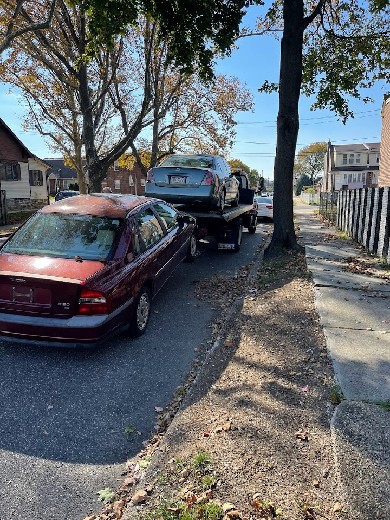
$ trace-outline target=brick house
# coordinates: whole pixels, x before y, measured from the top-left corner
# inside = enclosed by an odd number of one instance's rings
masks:
[[[1,189],[5,194],[6,207],[8,211],[15,211],[25,209],[32,209],[39,208],[48,204],[48,199],[47,180],[46,173],[49,167],[47,163],[34,155],[28,149],[5,123],[0,117],[0,177]]]
[[[343,145],[334,145],[329,141],[324,162],[324,174],[322,186],[322,191],[329,192],[370,187],[378,187],[378,180],[380,156],[380,143],[367,143]]]
[[[382,107],[382,121],[381,140],[380,151],[381,155],[381,159],[379,167],[379,179],[378,183],[379,187],[390,186],[390,95],[386,95]]]
[[[113,193],[131,194],[138,195],[144,195],[145,191],[145,178],[136,164],[134,166],[132,170],[120,167],[116,161],[113,166],[108,169],[106,178],[102,183],[102,188],[106,186],[110,187]]]

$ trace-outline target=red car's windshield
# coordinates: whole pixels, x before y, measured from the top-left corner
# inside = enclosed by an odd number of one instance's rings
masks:
[[[37,213],[4,244],[2,252],[24,255],[41,256],[60,258],[68,258],[79,257],[83,259],[105,261],[110,257],[114,243],[120,227],[122,220],[117,218],[101,217],[86,215],[65,214],[53,213],[47,214]]]

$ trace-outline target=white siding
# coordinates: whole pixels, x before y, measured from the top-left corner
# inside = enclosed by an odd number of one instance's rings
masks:
[[[6,191],[6,199],[30,198],[29,173],[28,163],[20,162],[21,174],[21,181],[1,181],[1,188]]]
[[[33,159],[29,159],[29,170],[38,170],[42,171],[43,181],[43,186],[30,186],[31,194],[31,200],[40,200],[47,199],[48,195],[48,188],[46,174],[48,167],[39,161]]]

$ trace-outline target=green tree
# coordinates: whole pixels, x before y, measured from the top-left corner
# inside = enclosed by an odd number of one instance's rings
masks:
[[[275,1],[263,19],[259,21],[260,34],[270,27],[282,28],[280,72],[278,85],[266,82],[260,90],[266,92],[278,90],[279,96],[279,107],[277,119],[277,146],[274,170],[274,230],[272,239],[267,251],[269,255],[280,253],[284,248],[299,249],[296,239],[293,220],[293,170],[299,123],[298,106],[301,93],[315,96],[314,108],[332,108],[344,121],[353,114],[348,104],[351,97],[361,98],[360,88],[372,86],[377,79],[389,80],[389,33],[388,24],[389,6],[384,2],[371,0],[342,2],[330,0],[320,0],[316,2],[306,2],[302,0]]]
[[[295,188],[295,193],[297,196],[300,195],[304,186],[308,186],[312,184],[312,180],[311,179],[308,175],[303,173],[298,178]]]
[[[127,26],[138,27],[139,16],[143,16],[158,23],[160,30],[160,40],[168,42],[170,60],[184,72],[191,72],[197,69],[202,76],[212,77],[212,64],[216,52],[229,52],[231,46],[239,33],[239,26],[249,2],[245,0],[230,1],[224,0],[204,0],[198,3],[191,0],[161,0],[152,2],[148,0],[68,0],[72,5],[77,5],[88,15],[89,21],[88,29],[91,35],[90,47],[103,43],[112,42],[114,35],[123,33]]]
[[[294,177],[305,175],[309,177],[310,184],[314,184],[315,180],[323,170],[324,164],[324,159],[327,148],[327,142],[316,142],[299,149],[294,166]]]

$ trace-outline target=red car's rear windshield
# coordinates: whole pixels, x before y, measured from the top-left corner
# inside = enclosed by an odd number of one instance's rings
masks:
[[[100,217],[88,215],[84,215],[49,213],[50,214],[37,213],[4,244],[2,252],[24,255],[41,256],[57,258],[70,258],[79,257],[86,260],[95,260],[104,261],[109,259],[121,225],[122,220],[117,218]]]

